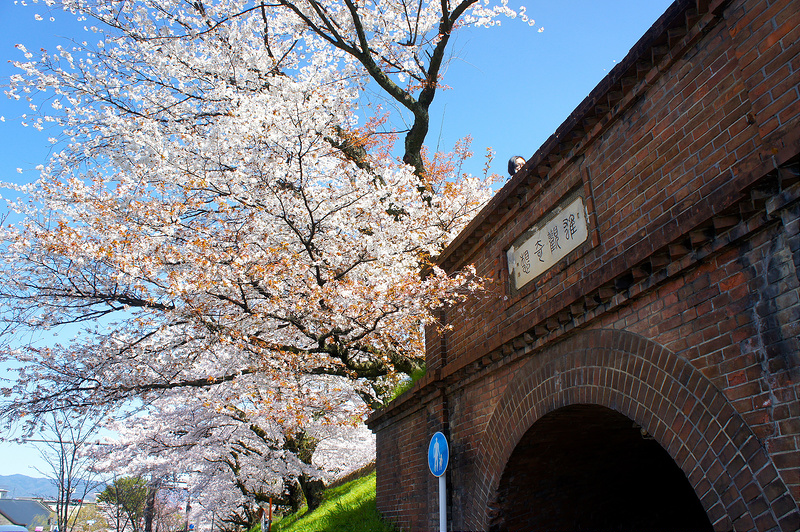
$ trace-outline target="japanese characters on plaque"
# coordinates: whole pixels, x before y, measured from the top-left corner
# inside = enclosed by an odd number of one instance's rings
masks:
[[[509,271],[513,281],[513,285],[517,290],[540,275],[553,266],[570,252],[588,239],[588,224],[582,197],[578,197],[565,207],[555,209],[545,218],[546,222],[541,226],[532,228],[525,239],[510,248],[507,252]]]

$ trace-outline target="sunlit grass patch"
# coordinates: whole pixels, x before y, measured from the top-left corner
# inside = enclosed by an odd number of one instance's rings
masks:
[[[376,489],[376,475],[374,471],[372,473],[326,491],[323,502],[316,510],[309,513],[305,507],[295,514],[286,516],[272,526],[272,532],[397,532],[394,527],[382,521],[376,507],[375,499]]]

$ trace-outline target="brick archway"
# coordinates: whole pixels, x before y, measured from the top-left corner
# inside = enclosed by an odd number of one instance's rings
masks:
[[[488,530],[493,511],[492,506],[506,463],[522,437],[535,422],[548,413],[565,406],[579,404],[594,404],[612,409],[635,421],[650,433],[684,472],[716,530],[744,529],[769,530],[799,510],[759,441],[725,397],[705,376],[686,361],[653,342],[628,332],[613,330],[596,330],[579,334],[536,356],[517,373],[494,410],[482,439],[478,478],[482,479],[473,492],[475,515],[465,516],[465,526],[477,530]]]

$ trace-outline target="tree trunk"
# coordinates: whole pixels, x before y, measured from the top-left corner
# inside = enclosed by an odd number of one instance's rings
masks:
[[[289,504],[291,509],[291,513],[295,513],[301,509],[303,503],[304,497],[302,488],[299,482],[294,478],[288,485],[288,494]]]
[[[298,479],[309,511],[316,509],[322,503],[322,494],[325,488],[324,480],[319,479],[310,479],[307,475],[303,475]]]
[[[144,511],[144,532],[153,532],[153,525],[155,505],[155,499],[158,487],[156,482],[151,482],[148,486],[148,491]]]
[[[309,511],[316,509],[321,504],[321,496],[325,486],[323,480],[319,479],[313,479],[305,474],[301,474],[297,479],[292,481],[289,486],[290,500],[293,511],[296,511],[294,498],[299,497],[300,499],[299,504],[301,504],[304,497]],[[311,465],[313,455],[320,440],[318,440],[301,429],[293,435],[285,435],[284,448],[296,454],[303,463]],[[293,497],[295,491],[300,492]]]

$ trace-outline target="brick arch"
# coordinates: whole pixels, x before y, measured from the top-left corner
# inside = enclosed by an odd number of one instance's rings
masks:
[[[475,515],[464,516],[467,529],[488,530],[493,501],[506,464],[522,436],[544,415],[564,406],[576,404],[595,404],[616,410],[645,428],[670,455],[685,474],[716,530],[744,529],[765,530],[797,520],[798,508],[760,442],[722,393],[700,372],[687,361],[654,342],[626,331],[596,330],[581,333],[537,355],[517,372],[495,408],[482,438],[477,469],[479,481],[473,491]]]

